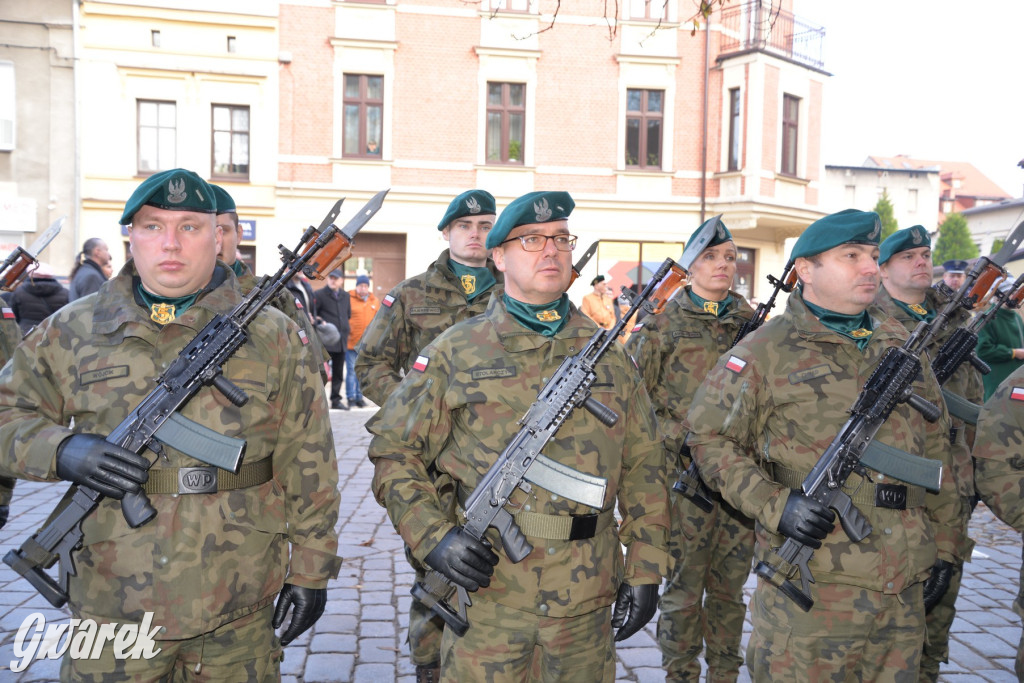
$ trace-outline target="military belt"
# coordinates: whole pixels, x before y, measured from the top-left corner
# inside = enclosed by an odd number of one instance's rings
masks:
[[[214,467],[163,468],[149,470],[149,480],[142,487],[146,494],[207,494],[258,486],[270,480],[273,476],[273,467],[272,458],[266,458],[256,462],[242,465],[237,474]]]
[[[595,514],[579,515],[549,515],[524,511],[514,512],[513,517],[521,532],[528,537],[566,541],[590,539],[607,529],[614,521],[613,509],[608,509]],[[470,493],[464,486],[458,486],[458,495],[460,506],[458,511],[461,517],[465,518],[464,505]]]
[[[855,484],[848,480],[842,490],[857,504],[896,510],[904,510],[924,506],[926,490],[920,486],[897,484],[873,484],[862,479],[860,484]],[[776,482],[791,489],[801,487],[809,472],[802,472],[785,467],[774,462],[773,478]]]

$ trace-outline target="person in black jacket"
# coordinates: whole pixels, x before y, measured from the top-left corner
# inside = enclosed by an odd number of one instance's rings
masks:
[[[111,263],[111,256],[107,244],[99,238],[89,238],[83,245],[83,249],[78,255],[76,264],[70,275],[70,286],[69,299],[73,301],[97,291],[103,283],[107,281],[108,277],[104,272],[103,267]]]
[[[316,314],[317,318],[334,325],[340,333],[340,343],[336,346],[325,346],[331,358],[331,389],[330,400],[332,409],[348,410],[349,406],[342,403],[341,394],[345,364],[345,352],[350,330],[349,323],[351,312],[350,296],[343,288],[343,273],[339,270],[334,270],[327,276],[327,286],[316,291],[314,295]]]
[[[40,263],[39,267],[14,291],[11,304],[15,317],[23,335],[27,333],[36,325],[69,302],[69,291],[57,281],[47,265]]]

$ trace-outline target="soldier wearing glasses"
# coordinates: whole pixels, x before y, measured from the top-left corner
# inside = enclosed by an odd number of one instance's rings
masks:
[[[496,266],[505,276],[505,294],[492,297],[485,313],[448,329],[421,352],[411,372],[367,426],[374,435],[368,454],[375,465],[373,489],[415,558],[472,592],[468,632],[461,639],[446,627],[441,647],[441,677],[447,681],[475,680],[486,672],[497,680],[525,680],[531,672],[543,671],[546,680],[614,680],[615,673],[614,642],[637,632],[654,614],[660,581],[667,568],[668,521],[665,454],[658,440],[651,402],[637,372],[620,345],[615,345],[599,363],[592,396],[620,415],[614,427],[606,427],[585,410],[576,410],[544,451],[547,456],[571,468],[606,480],[607,486],[601,509],[567,500],[537,486],[515,492],[507,506],[534,550],[518,564],[505,557],[496,533],[489,531],[486,544],[461,533],[461,511],[450,511],[441,504],[430,471],[437,469],[457,483],[459,501],[464,501],[520,427],[517,423],[565,357],[578,352],[599,328],[570,303],[567,296],[576,237],[569,233],[568,218],[575,204],[566,192],[534,192],[514,200],[503,212],[486,239]],[[616,502],[622,523],[614,522]]]

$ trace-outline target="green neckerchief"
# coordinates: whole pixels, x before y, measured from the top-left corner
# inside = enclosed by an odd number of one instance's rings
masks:
[[[867,345],[870,338],[873,333],[870,317],[866,310],[860,314],[851,315],[838,313],[815,305],[804,299],[806,306],[818,319],[824,326],[855,341],[859,349],[863,350]]]
[[[245,272],[246,268],[243,262],[238,258],[230,267],[237,277],[241,277]]]
[[[513,318],[526,327],[547,337],[552,337],[560,331],[568,320],[569,310],[569,300],[567,295],[563,294],[559,299],[543,305],[533,305],[516,300],[504,293],[503,298],[506,308]]]
[[[936,317],[936,312],[928,309],[926,305],[927,300],[922,304],[908,304],[902,301],[892,298],[895,303],[917,321],[923,321],[930,322]]]
[[[720,317],[727,312],[734,299],[730,293],[723,301],[714,301],[705,299],[696,294],[691,287],[689,294],[691,301],[699,308],[706,312],[708,312]]]
[[[490,289],[497,281],[488,267],[470,267],[449,259],[449,268],[455,275],[468,301],[472,301],[477,297]]]
[[[161,325],[167,324],[186,311],[195,302],[202,290],[186,296],[169,298],[156,295],[146,291],[140,281],[135,288],[145,307],[149,307],[151,319]]]

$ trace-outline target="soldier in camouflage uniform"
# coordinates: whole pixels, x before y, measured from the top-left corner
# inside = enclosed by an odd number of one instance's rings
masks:
[[[34,329],[0,375],[0,469],[34,481],[63,479],[95,488],[107,497],[83,523],[84,545],[75,555],[77,574],[71,578],[69,603],[74,617],[112,624],[138,624],[151,612],[160,653],[152,660],[115,659],[115,646],[108,642],[97,660],[64,659],[61,678],[79,680],[166,680],[195,675],[205,680],[278,681],[282,647],[312,625],[324,610],[327,580],[337,575],[337,470],[324,390],[300,328],[277,310],[266,308],[249,325],[250,338],[224,366],[224,376],[245,390],[249,402],[238,408],[212,387],[204,388],[180,410],[183,416],[227,436],[245,439],[247,450],[238,476],[213,468],[168,445],[147,475],[145,458],[103,440],[153,388],[153,381],[216,313],[227,313],[242,299],[233,272],[215,262],[215,206],[209,186],[193,172],[177,169],[150,176],[131,196],[120,221],[128,227],[132,260],[97,293],[72,303]],[[158,513],[154,520],[134,530],[127,525],[116,498],[144,490]],[[181,470],[196,467],[217,482],[214,491]],[[283,624],[291,607],[291,617],[279,640],[272,630]]]
[[[475,189],[461,193],[452,200],[438,225],[438,230],[450,245],[426,271],[403,281],[383,298],[380,307],[358,343],[355,369],[363,394],[381,406],[409,372],[424,346],[454,324],[484,312],[491,292],[501,290],[502,274],[496,270],[485,245],[487,235],[495,221],[496,209],[494,197],[484,190]],[[433,683],[437,680],[443,622],[415,600],[411,605],[408,634],[411,656],[417,668],[418,681]],[[424,569],[407,550],[406,556],[416,573],[417,580],[422,580]]]
[[[1003,521],[1024,535],[1024,366],[1010,374],[985,404],[980,415],[973,453],[975,460],[975,484],[982,501]],[[1012,606],[1016,614],[1024,619],[1024,565],[1022,565],[1018,594]],[[1024,680],[1024,630],[1022,632],[1017,651],[1015,670],[1019,680]]]
[[[5,302],[0,309],[0,366],[4,365],[12,356],[15,348],[21,339],[21,331],[15,319],[14,311]],[[12,500],[15,481],[13,477],[0,476],[0,530],[4,527],[9,517],[10,505]]]
[[[825,217],[809,226],[794,245],[792,254],[801,288],[789,297],[786,310],[724,354],[695,395],[686,422],[691,431],[688,441],[705,482],[743,513],[755,519],[755,559],[770,563],[799,587],[801,578],[774,554],[787,536],[816,550],[809,562],[813,607],[806,613],[771,582],[759,578],[751,606],[753,629],[745,660],[754,681],[863,680],[916,681],[925,633],[925,594],[942,595],[942,563],[956,563],[965,532],[957,486],[950,467],[949,419],[944,409],[934,424],[903,403],[878,430],[877,440],[897,449],[943,462],[942,479],[935,494],[872,469],[852,474],[844,488],[874,531],[857,544],[834,524],[834,512],[801,492],[800,485],[848,418],[848,411],[886,350],[901,345],[907,336],[903,326],[872,304],[878,289],[877,245],[881,227],[876,213],[848,210]],[[935,377],[927,366],[913,390],[924,398],[943,406]]]
[[[241,259],[237,259],[237,251],[242,235],[242,229],[234,200],[228,192],[218,185],[210,184],[217,205],[216,226],[221,229],[222,238],[217,254],[219,259],[233,271],[244,295],[248,293],[256,286],[258,279]],[[300,313],[302,306],[299,300],[285,288],[271,304],[301,326],[307,336],[314,358],[320,359],[320,373],[325,385],[329,380],[327,369],[330,357],[323,345],[309,317],[304,311]]]
[[[945,295],[931,286],[933,268],[929,233],[923,226],[917,225],[894,233],[880,245],[879,265],[883,287],[879,291],[875,304],[900,321],[910,333],[923,321],[930,322],[949,300]],[[963,363],[943,387],[943,394],[947,396],[952,426],[950,435],[952,460],[964,515],[963,526],[967,526],[973,508],[971,499],[974,495],[974,470],[970,449],[974,439],[974,427],[956,414],[961,414],[959,397],[978,405],[983,401],[984,389],[980,374],[968,363]],[[937,681],[940,662],[948,662],[948,636],[955,614],[955,602],[959,592],[963,568],[961,561],[952,568],[949,588],[939,602],[928,613],[926,619],[926,637],[921,666],[921,681]],[[969,311],[961,309],[952,318],[945,329],[935,336],[927,351],[932,358],[956,329],[968,323],[970,319]],[[973,544],[968,537],[963,536],[964,546],[957,550],[957,558],[970,558]]]
[[[707,681],[735,681],[742,661],[739,651],[746,608],[742,589],[750,571],[754,540],[753,522],[713,494],[713,509],[709,514],[670,487],[672,533],[669,546],[673,565],[660,605],[658,639],[669,681],[698,681],[702,668],[697,658],[706,643],[705,657],[708,667]],[[664,312],[647,318],[635,327],[626,348],[637,362],[654,405],[673,477],[690,466],[690,453],[682,447],[685,434],[683,423],[694,392],[722,354],[729,349],[741,325],[754,313],[745,299],[731,289],[736,271],[736,248],[724,224],[690,267],[688,286],[666,304]],[[703,225],[689,237],[688,246],[703,229]]]
[[[613,681],[615,668],[612,628],[617,628],[616,641],[633,633],[654,615],[659,583],[667,568],[668,521],[665,460],[648,394],[621,346],[613,345],[596,368],[593,396],[620,416],[614,427],[607,427],[585,410],[577,408],[545,450],[545,456],[579,471],[606,479],[607,487],[601,509],[573,502],[537,486],[515,492],[507,506],[534,550],[518,564],[503,555],[497,535],[490,529],[486,545],[461,531],[461,513],[444,506],[429,470],[436,469],[456,482],[460,502],[466,498],[519,429],[517,423],[565,357],[578,352],[599,328],[570,304],[567,295],[575,237],[567,232],[572,200],[565,192],[535,192],[511,202],[486,239],[498,269],[505,274],[505,293],[491,298],[486,313],[451,327],[423,350],[409,374],[367,426],[374,436],[368,453],[376,468],[372,488],[415,558],[473,593],[468,613],[470,628],[461,639],[445,627],[440,671],[444,681],[526,680],[532,673],[546,680]],[[616,502],[623,522],[617,526],[613,515]]]

